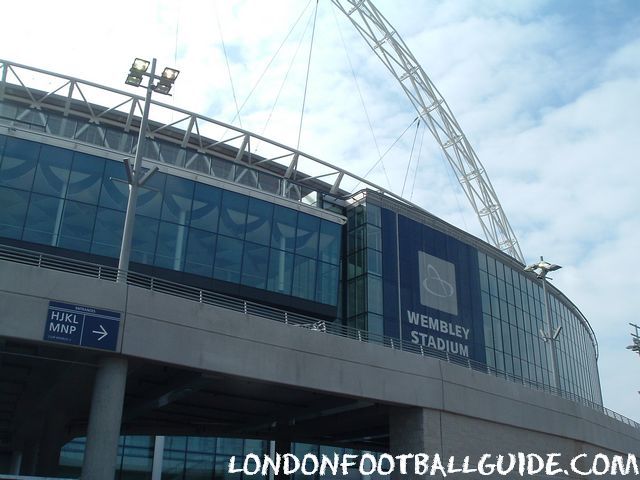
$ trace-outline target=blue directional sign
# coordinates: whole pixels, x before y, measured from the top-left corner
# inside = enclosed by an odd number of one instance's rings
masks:
[[[120,321],[120,313],[86,306],[50,301],[49,304],[44,334],[44,340],[67,344],[116,351]]]

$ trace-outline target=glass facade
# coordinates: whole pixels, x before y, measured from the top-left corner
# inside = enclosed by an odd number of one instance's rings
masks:
[[[370,195],[351,207],[347,214],[347,255],[345,321],[349,326],[403,340],[420,348],[432,349],[436,355],[453,354],[511,377],[551,388],[555,386],[552,372],[550,343],[544,341],[540,331],[550,331],[545,321],[542,283],[531,275],[509,265],[453,236],[396,212],[391,204],[382,207],[372,202]],[[574,307],[549,291],[548,300],[554,327],[563,326],[556,345],[561,390],[598,404],[602,403],[597,367],[596,346],[590,330]],[[435,308],[425,296],[425,282],[434,282],[440,289],[452,287],[450,291],[431,292],[441,297],[457,294],[454,300],[456,311],[443,307]],[[429,273],[423,273],[419,258],[425,254],[430,259]],[[454,273],[447,276],[447,267]]]
[[[374,205],[360,204],[348,210],[347,215],[347,246],[346,313],[345,317],[347,325],[377,335],[384,335],[382,280],[382,246],[381,213],[380,208]]]
[[[137,205],[131,260],[149,267],[191,274],[219,281],[268,291],[331,306],[337,305],[341,225],[298,210],[240,193],[157,171],[141,189]],[[96,156],[16,138],[0,135],[0,206],[0,236],[97,256],[118,258],[128,193],[123,166],[119,163]]]
[[[544,341],[540,332],[549,331],[549,325],[545,322],[543,289],[540,283],[532,280],[531,276],[516,270],[482,252],[478,252],[481,284],[483,318],[488,366],[515,376],[549,386],[554,386],[550,344]],[[576,315],[556,297],[548,292],[548,300],[554,327],[562,326],[562,332],[556,343],[560,389],[601,404],[596,359],[596,351],[589,333]]]
[[[281,177],[269,172],[250,167],[233,161],[180,147],[180,142],[176,143],[148,137],[145,143],[143,158],[186,169],[235,183],[311,205],[317,205],[321,197],[316,190]],[[5,101],[0,103],[0,123],[84,143],[129,155],[134,155],[137,145],[137,132],[125,131],[122,125],[95,124],[87,122],[86,118],[76,118],[56,112],[43,110],[35,110],[24,105]],[[153,121],[150,128],[154,128]]]
[[[236,456],[235,463],[236,469],[241,467],[245,456],[251,453],[261,458],[270,454],[270,441],[233,438],[178,436],[167,436],[162,444],[161,480],[245,480],[256,477],[239,472],[230,473],[228,468],[231,457]],[[116,474],[113,480],[151,480],[155,443],[161,437],[143,436],[122,436],[119,443]],[[80,474],[85,443],[85,438],[77,438],[65,445],[60,454],[60,475],[76,479]],[[312,454],[320,458],[323,454],[333,458],[333,454],[361,454],[362,452],[350,449],[298,443],[291,443],[291,452],[301,460],[305,454]],[[292,476],[292,480],[318,480],[322,478],[318,472],[313,475],[306,475],[299,471]],[[351,469],[349,478],[357,479],[362,478],[356,469]]]
[[[260,457],[269,453],[269,441],[228,438],[179,436],[177,437],[164,437],[164,446],[162,450],[161,480],[216,480],[223,479],[244,480],[242,473],[229,473],[228,468],[230,456],[236,456],[237,465],[241,465],[243,457],[252,452]],[[161,437],[145,436],[122,436],[119,443],[116,474],[113,480],[151,480],[155,443]],[[77,478],[80,474],[85,445],[85,438],[78,438],[64,446],[60,455],[60,474],[66,477]]]

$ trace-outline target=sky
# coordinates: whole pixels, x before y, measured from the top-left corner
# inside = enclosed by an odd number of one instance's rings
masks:
[[[636,0],[375,0],[375,5],[395,28],[447,102],[485,168],[529,263],[542,256],[565,267],[553,275],[553,283],[579,307],[596,331],[600,350],[599,366],[605,406],[640,422],[640,357],[624,348],[631,343],[629,322],[640,324],[640,279],[635,262],[640,243],[640,193],[635,176],[640,158],[640,3]],[[127,90],[123,82],[133,57],[158,58],[158,64],[182,70],[168,103],[265,135],[362,176],[410,200],[459,227],[481,237],[480,226],[457,181],[430,134],[413,123],[417,115],[397,83],[339,10],[326,0],[313,1],[303,0],[114,1],[88,10],[86,1],[22,1],[3,4],[3,25],[0,31],[0,58]]]

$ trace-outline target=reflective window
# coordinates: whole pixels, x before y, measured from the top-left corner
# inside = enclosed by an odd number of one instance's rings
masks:
[[[192,202],[194,187],[194,182],[174,176],[168,176],[166,180],[165,192],[163,198],[162,213],[161,218],[163,220],[184,225],[189,224],[192,206]]]
[[[218,227],[219,233],[239,239],[243,239],[245,231],[248,201],[248,197],[237,193],[224,190],[222,197],[222,205],[220,215],[220,221]]]
[[[7,138],[0,168],[0,186],[7,186],[25,190],[30,190],[32,186],[38,156],[40,149],[40,145],[36,143],[9,137]]]
[[[240,276],[242,260],[243,244],[236,239],[220,235],[217,240],[214,271],[213,274],[214,278],[235,283],[240,283]]]
[[[86,252],[90,251],[92,237],[97,208],[95,206],[77,202],[67,201],[65,204],[59,241],[59,246],[68,249]]]
[[[188,230],[185,226],[167,222],[160,222],[157,241],[156,252],[154,263],[156,266],[179,271],[183,270],[187,243],[187,236]]]
[[[246,234],[245,239],[246,241],[268,246],[270,244],[271,232],[271,225],[273,213],[273,204],[260,200],[254,198],[250,198],[248,208],[246,223]]]
[[[98,203],[101,187],[105,164],[105,160],[101,158],[80,153],[74,153],[73,160],[66,197],[68,199],[89,203],[94,205]]]
[[[56,245],[59,231],[60,220],[63,212],[64,201],[58,198],[36,194],[31,195],[23,236],[23,240],[48,245]]]
[[[185,259],[185,271],[195,274],[210,277],[213,272],[213,266],[216,243],[217,236],[213,233],[195,229],[190,229]]]
[[[270,251],[268,275],[267,289],[275,292],[282,293],[287,295],[291,294],[291,287],[293,275],[293,254],[272,248]]]
[[[314,300],[315,294],[316,261],[306,257],[295,255],[294,266],[292,290],[292,295],[310,300]]]
[[[145,182],[143,186],[139,187],[136,209],[136,215],[142,215],[156,219],[160,218],[160,214],[163,200],[163,195],[165,184],[166,174],[156,172]]]
[[[315,300],[321,303],[333,305],[337,303],[338,285],[338,266],[322,262],[318,262],[317,274],[317,288]]]
[[[297,227],[296,252],[297,255],[302,255],[314,258],[317,258],[318,254],[318,242],[320,222],[319,218],[307,215],[299,215]]]
[[[93,241],[91,247],[91,253],[94,254],[117,258],[119,255],[125,216],[124,212],[103,208],[98,208],[97,211],[93,237]]]
[[[335,223],[326,220],[322,220],[320,229],[319,246],[319,260],[336,265],[339,265],[340,255],[341,226]]]
[[[153,264],[154,256],[158,234],[158,221],[141,215],[136,215],[131,251],[131,261],[150,265]]]
[[[21,238],[29,200],[29,192],[2,187],[0,187],[0,205],[3,205],[0,209],[0,236],[4,237],[17,239]]]
[[[271,246],[278,249],[293,252],[295,247],[296,234],[297,214],[294,210],[276,205],[274,211]]]
[[[105,166],[99,203],[103,207],[125,211],[128,198],[129,189],[124,165],[118,163],[113,161],[107,161]]]
[[[43,145],[41,148],[39,161],[37,166],[33,188],[34,192],[60,197],[64,197],[66,194],[72,158],[72,151],[60,148]]]
[[[250,243],[246,242],[245,245],[243,258],[241,283],[248,286],[259,288],[266,288],[268,265],[268,260],[269,248],[265,246]]]
[[[133,239],[131,261],[268,290],[335,306],[338,300],[341,226],[305,213],[246,195],[202,184],[156,171],[139,190]],[[122,163],[74,151],[11,138],[0,135],[0,203],[0,236],[115,258],[119,255],[129,188]],[[378,261],[370,260],[372,272],[380,272],[380,255],[376,250]],[[109,142],[118,142],[120,137],[105,130]],[[53,117],[55,128],[65,128],[62,119]],[[229,162],[218,160],[218,165],[230,166]],[[361,269],[365,268],[365,257],[361,255]],[[85,135],[98,130],[84,129]],[[244,175],[254,175],[248,169]],[[161,153],[164,144],[158,143]],[[121,139],[129,138],[124,132]]]
[[[222,190],[205,184],[196,183],[195,188],[191,216],[191,226],[203,230],[213,232],[217,232]]]

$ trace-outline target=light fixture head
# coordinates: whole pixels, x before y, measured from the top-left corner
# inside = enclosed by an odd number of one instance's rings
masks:
[[[128,85],[136,86],[140,86],[143,76],[132,69],[130,73],[127,76],[125,83]]]
[[[168,96],[172,86],[172,82],[169,82],[162,78],[158,81],[158,82],[154,87],[154,92],[166,95]]]
[[[150,62],[146,60],[138,58],[136,58],[133,63],[131,68],[132,72],[135,71],[135,72],[144,73],[146,72],[150,64]]]
[[[179,70],[167,67],[165,67],[160,78],[168,80],[171,83],[175,82],[175,81],[178,76],[180,72]]]

